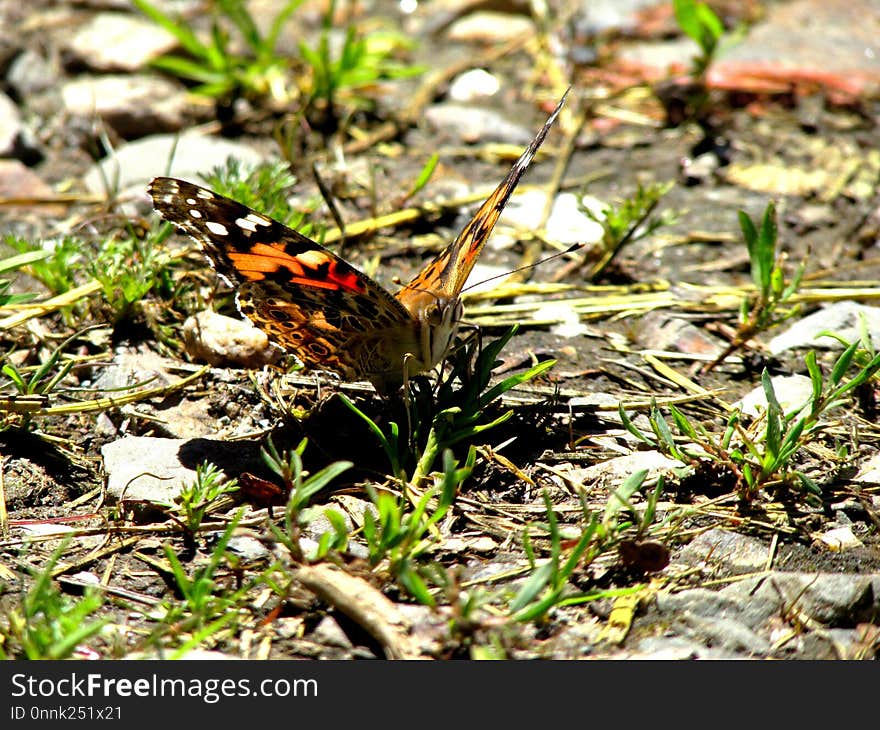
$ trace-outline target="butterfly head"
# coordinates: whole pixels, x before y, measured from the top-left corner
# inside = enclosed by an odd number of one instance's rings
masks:
[[[418,367],[413,372],[423,372],[432,368],[444,359],[450,348],[463,313],[462,303],[458,296],[447,296],[429,291],[422,291],[419,296],[409,297],[404,303],[418,324],[419,338],[418,353],[411,353],[417,357],[418,362],[412,363]]]

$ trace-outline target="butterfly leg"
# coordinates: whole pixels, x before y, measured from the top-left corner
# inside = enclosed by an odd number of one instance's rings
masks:
[[[410,362],[413,358],[412,353],[405,353],[403,359],[403,366],[402,370],[403,374],[403,399],[407,422],[407,438],[410,442],[411,447],[414,445],[412,441],[413,435],[411,408],[412,403],[410,389]]]

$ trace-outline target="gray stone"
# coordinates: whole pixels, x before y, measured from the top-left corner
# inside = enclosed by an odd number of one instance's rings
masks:
[[[660,636],[644,638],[635,645],[635,652],[627,655],[626,659],[659,660],[717,659],[729,659],[736,658],[736,654],[713,647],[707,647],[704,643],[680,636]]]
[[[490,44],[509,42],[515,39],[535,35],[536,29],[534,22],[531,18],[508,13],[489,11],[478,11],[469,13],[452,23],[447,32],[449,40],[457,42],[474,42]]]
[[[235,555],[246,563],[258,562],[271,556],[269,549],[261,542],[255,538],[247,535],[233,535],[230,539],[227,546],[227,550]]]
[[[685,612],[682,618],[684,623],[699,636],[702,642],[733,652],[745,652],[751,655],[765,655],[770,651],[771,643],[742,622],[732,618],[707,616]]]
[[[333,646],[348,649],[352,649],[353,645],[346,634],[340,627],[333,617],[329,616],[325,616],[314,629],[310,639],[320,644]]]
[[[176,380],[175,376],[170,375],[169,371],[178,367],[179,363],[163,357],[151,351],[147,348],[131,349],[119,347],[114,354],[111,362],[97,370],[93,380],[82,380],[81,385],[99,391],[117,391],[150,381],[152,387],[170,384]]]
[[[8,96],[0,92],[0,157],[4,157],[17,159],[29,165],[36,164],[43,156],[33,135],[24,122],[17,106]]]
[[[525,146],[529,144],[534,133],[530,128],[511,122],[497,112],[486,109],[474,108],[468,105],[449,103],[434,104],[427,108],[424,115],[429,125],[437,130],[438,134],[468,143],[485,142],[500,142]]]
[[[56,65],[31,49],[26,49],[17,56],[9,67],[6,79],[11,88],[23,99],[56,86],[59,82],[59,70]]]
[[[90,192],[104,194],[108,189],[118,191],[137,191],[143,199],[146,208],[149,199],[146,193],[146,185],[153,176],[166,175],[187,179],[204,185],[205,181],[202,176],[216,167],[224,165],[229,157],[239,160],[244,168],[253,167],[268,158],[252,148],[229,140],[196,133],[185,133],[178,136],[168,134],[154,135],[120,146],[115,152],[90,169],[83,179]]]
[[[490,97],[496,94],[500,88],[499,78],[484,69],[470,69],[454,78],[450,84],[448,94],[451,100],[458,103],[470,103]]]
[[[750,29],[748,35],[740,42],[732,45],[723,58],[723,64],[762,63],[772,66],[783,65],[787,69],[800,68],[820,69],[826,73],[839,73],[851,76],[876,74],[880,69],[880,49],[874,21],[877,11],[876,0],[795,0],[791,2],[768,4],[766,15]]]
[[[880,484],[880,454],[876,454],[861,464],[858,474],[854,477],[854,481],[859,482],[873,484]]]
[[[191,468],[182,465],[177,454],[185,441],[180,439],[166,439],[150,437],[127,437],[104,445],[101,450],[104,461],[104,469],[107,476],[107,496],[113,501],[140,501],[156,503],[171,503],[185,483],[193,481],[196,477],[195,464]]]
[[[880,344],[880,308],[865,305],[851,301],[840,301],[828,305],[817,311],[796,321],[784,332],[770,340],[767,347],[771,353],[778,354],[793,348],[843,349],[843,345],[833,337],[819,336],[824,331],[835,333],[849,342],[857,341],[860,336],[860,319],[863,318],[872,342],[876,345]]]
[[[183,486],[195,481],[197,466],[207,461],[214,464],[225,474],[239,474],[245,471],[263,473],[265,469],[259,453],[259,444],[255,442],[237,441],[233,450],[226,442],[207,439],[174,439],[129,436],[105,445],[101,448],[107,478],[106,495],[111,502],[126,501],[139,517],[152,517],[157,510],[155,506],[173,502]]]
[[[98,117],[123,138],[136,138],[160,132],[176,131],[183,128],[190,106],[185,93],[180,86],[162,77],[149,75],[108,75],[99,77],[81,77],[65,83],[61,90],[63,101],[68,113],[73,116],[88,118]]]
[[[853,625],[857,623],[875,621],[880,613],[880,574],[867,575],[822,573],[793,573],[775,572],[762,580],[756,590],[746,592],[744,587],[740,587],[738,594],[751,600],[775,601],[784,613],[798,611],[815,621],[830,626]]]
[[[612,481],[624,479],[636,472],[643,469],[647,469],[649,473],[648,479],[660,473],[683,467],[683,463],[677,460],[669,458],[657,451],[638,451],[623,456],[612,458],[583,469],[572,469],[568,477],[578,482],[589,483],[599,480]]]
[[[765,568],[769,555],[769,548],[757,539],[719,528],[714,528],[699,535],[683,548],[675,560],[691,566],[698,566],[708,561],[713,564],[717,563],[734,573],[759,571]]]
[[[812,395],[812,383],[809,377],[795,374],[787,376],[772,376],[771,383],[777,400],[786,415],[795,413],[805,407]],[[743,414],[756,417],[767,411],[767,400],[763,387],[760,385],[735,404],[741,408]]]
[[[571,193],[560,193],[554,198],[550,214],[545,225],[545,231],[548,238],[563,245],[577,243],[598,243],[605,233],[602,225],[584,212],[582,206],[594,211],[601,208],[601,202],[589,196],[578,196]],[[533,230],[541,225],[541,220],[547,200],[546,192],[538,190],[530,190],[512,197],[506,207],[502,219],[505,224],[519,227],[528,230]]]
[[[647,7],[657,6],[655,0],[581,0],[577,11],[573,16],[572,21],[581,33],[591,35],[611,31],[635,31],[639,22],[639,11]]]
[[[278,360],[283,354],[281,350],[270,343],[267,335],[248,321],[224,316],[210,310],[204,310],[184,321],[182,332],[187,353],[195,361],[208,363],[215,366],[224,365],[232,365],[252,369],[256,369]]]
[[[178,43],[174,36],[148,19],[126,13],[104,12],[96,15],[74,32],[66,46],[65,51],[69,65],[89,68],[100,71],[135,71],[141,69],[152,60],[176,47]]]
[[[697,354],[712,357],[719,356],[723,349],[717,340],[708,335],[705,330],[682,318],[671,316],[669,312],[652,311],[639,319],[637,325],[638,344],[646,350],[672,351]]]

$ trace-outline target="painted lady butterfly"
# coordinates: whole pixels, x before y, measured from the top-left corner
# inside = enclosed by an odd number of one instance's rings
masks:
[[[494,192],[454,240],[410,282],[394,295],[327,249],[299,233],[232,200],[185,181],[166,177],[154,178],[147,189],[159,214],[197,240],[217,272],[236,289],[240,312],[309,368],[336,372],[346,380],[368,379],[381,394],[395,391],[410,376],[428,371],[444,359],[454,340],[462,313],[460,294],[472,268],[505,205],[543,141],[566,99],[564,95],[555,110]]]

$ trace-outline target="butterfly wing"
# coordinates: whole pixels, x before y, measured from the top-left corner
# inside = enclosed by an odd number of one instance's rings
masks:
[[[148,191],[159,214],[196,240],[217,272],[237,289],[238,309],[280,346],[296,355],[307,367],[337,372],[349,379],[360,379],[400,368],[380,342],[397,337],[404,347],[411,344],[412,323],[408,311],[377,283],[316,242],[291,229],[235,201],[188,182],[160,176],[150,183]]]
[[[568,91],[567,91],[527,148],[513,165],[507,175],[458,235],[454,241],[432,261],[410,282],[396,294],[397,298],[412,314],[440,298],[448,302],[457,299],[483,247],[513,191],[533,159],[564,104]]]

